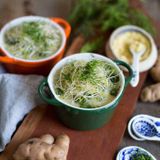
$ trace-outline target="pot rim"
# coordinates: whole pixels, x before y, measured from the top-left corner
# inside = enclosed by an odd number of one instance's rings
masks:
[[[52,59],[57,56],[57,55],[61,53],[61,52],[64,48],[66,43],[67,38],[64,31],[61,26],[57,23],[48,18],[39,16],[24,16],[22,17],[21,17],[14,19],[7,23],[3,26],[0,32],[0,45],[1,49],[6,56],[15,60],[18,61],[30,63],[35,63],[44,62]],[[62,38],[61,46],[59,48],[54,54],[48,57],[42,59],[36,60],[29,60],[16,57],[12,54],[9,53],[5,47],[4,42],[4,35],[7,30],[12,27],[27,21],[27,22],[34,21],[40,21],[38,20],[44,21],[48,23],[49,23],[55,27],[60,31]]]
[[[59,61],[52,69],[49,74],[47,81],[50,89],[56,100],[57,100],[68,107],[70,107],[78,110],[91,111],[95,111],[99,110],[106,109],[113,106],[118,100],[122,94],[125,88],[125,80],[123,72],[120,69],[116,63],[110,59],[101,55],[94,53],[74,53],[76,54],[67,57]],[[63,101],[56,95],[54,88],[54,81],[53,83],[54,76],[59,69],[65,64],[70,62],[74,60],[87,59],[85,58],[89,57],[89,59],[96,58],[101,60],[105,60],[105,61],[110,63],[119,71],[120,75],[121,83],[121,87],[118,94],[114,100],[107,104],[100,107],[92,108],[82,108],[71,105],[70,104]]]

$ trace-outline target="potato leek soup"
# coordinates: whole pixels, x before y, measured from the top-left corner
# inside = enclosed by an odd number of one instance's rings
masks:
[[[116,36],[112,44],[112,48],[114,53],[117,58],[124,61],[129,64],[132,64],[132,54],[130,52],[130,46],[132,46],[136,52],[140,50],[142,45],[145,46],[146,49],[144,54],[141,56],[140,61],[143,61],[147,59],[151,52],[151,44],[149,40],[146,36],[139,32],[133,31],[129,31],[127,32],[119,34],[117,37]]]
[[[51,24],[45,21],[39,20],[40,21],[23,22],[20,24],[12,27],[6,31],[4,35],[5,47],[12,55],[18,58],[20,58],[28,60],[37,60],[49,57],[53,55],[60,47],[62,42],[62,36],[59,30]]]
[[[60,99],[70,105],[77,106],[75,107],[90,108],[94,108],[103,106],[113,101],[118,94],[121,86],[121,82],[120,75],[119,71],[116,69],[114,65],[110,63],[103,60],[101,60],[93,59],[89,61],[81,60],[75,60],[68,63],[64,65],[57,71],[55,76],[54,77],[54,88],[55,92]]]

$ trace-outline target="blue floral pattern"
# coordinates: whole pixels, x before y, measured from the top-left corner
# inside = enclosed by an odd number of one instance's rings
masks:
[[[141,120],[137,121],[134,125],[134,129],[140,134],[147,137],[152,137],[156,136],[160,137],[160,134],[157,130],[155,126],[148,122],[144,120]]]

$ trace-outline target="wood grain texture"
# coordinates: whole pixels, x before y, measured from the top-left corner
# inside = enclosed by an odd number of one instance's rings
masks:
[[[85,41],[84,37],[82,35],[78,35],[74,40],[71,45],[68,49],[66,53],[65,52],[65,57],[73,54],[74,53],[78,53],[80,50]]]

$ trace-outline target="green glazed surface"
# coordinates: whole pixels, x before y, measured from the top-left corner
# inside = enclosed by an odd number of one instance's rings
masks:
[[[44,101],[54,106],[56,111],[58,115],[60,120],[66,125],[71,128],[79,130],[91,130],[102,127],[104,125],[110,120],[120,100],[123,95],[123,92],[122,92],[118,99],[111,105],[109,107],[105,107],[105,106],[99,108],[87,110],[76,107],[78,108],[75,108],[71,107],[62,103],[53,97],[48,97],[45,91],[46,86],[49,89],[47,79],[44,79],[41,83],[39,87],[39,94]],[[123,89],[124,92],[125,87],[127,86],[131,79],[133,75],[133,71],[132,70],[125,62],[119,61],[118,60],[114,62],[118,65],[124,66],[129,71],[129,75],[126,79],[125,77],[125,85]]]

